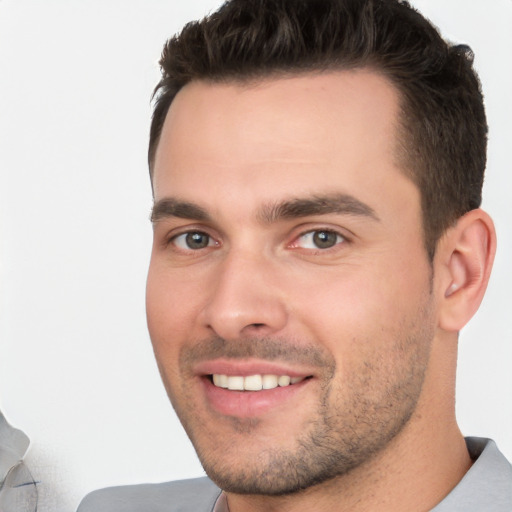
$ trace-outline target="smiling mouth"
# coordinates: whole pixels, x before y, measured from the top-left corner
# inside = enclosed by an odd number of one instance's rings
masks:
[[[275,389],[274,388],[291,386],[301,382],[312,377],[309,376],[305,377],[291,377],[287,375],[263,374],[258,374],[247,376],[236,376],[220,374],[214,374],[209,376],[210,380],[214,386],[225,389],[235,391],[259,391]]]

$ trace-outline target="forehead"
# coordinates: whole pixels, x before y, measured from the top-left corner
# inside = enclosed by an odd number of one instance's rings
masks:
[[[370,179],[378,189],[379,184],[390,179],[404,179],[395,162],[395,152],[399,105],[398,93],[385,77],[367,70],[329,72],[271,79],[249,84],[193,82],[183,88],[172,103],[165,121],[155,158],[154,173],[155,198],[188,194],[194,187],[196,197],[224,197],[231,192],[246,196],[249,203],[266,194],[266,200],[280,200],[283,194],[298,195],[330,192],[334,186],[336,192],[351,193],[358,188],[364,196]]]

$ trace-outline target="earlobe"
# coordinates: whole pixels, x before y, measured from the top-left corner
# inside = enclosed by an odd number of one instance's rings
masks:
[[[477,310],[482,300],[488,283],[496,249],[496,237],[493,222],[487,213],[480,209],[476,209],[469,212],[459,219],[454,227],[449,229],[439,244],[439,250],[437,263],[441,271],[439,272],[441,292],[439,314],[440,327],[448,331],[458,331],[467,323]]]

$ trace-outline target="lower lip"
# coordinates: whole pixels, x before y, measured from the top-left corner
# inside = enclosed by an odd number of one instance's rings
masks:
[[[268,390],[254,391],[232,391],[222,388],[213,385],[209,377],[202,377],[202,381],[207,401],[214,410],[223,415],[244,418],[258,417],[276,408],[293,407],[289,402],[310,383],[310,379],[306,379],[298,383],[291,385]]]

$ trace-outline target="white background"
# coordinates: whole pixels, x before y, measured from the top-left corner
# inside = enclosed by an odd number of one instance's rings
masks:
[[[146,161],[151,92],[158,79],[157,62],[163,42],[189,20],[201,16],[219,4],[213,0],[44,0],[0,0],[0,407],[12,424],[24,429],[33,441],[27,458],[40,487],[40,512],[72,512],[85,492],[102,486],[183,478],[202,474],[202,469],[165,396],[153,358],[145,323],[144,289],[151,239],[149,216],[151,198]],[[489,161],[483,206],[495,217],[500,241],[493,279],[481,310],[461,337],[458,396],[459,419],[463,433],[493,437],[512,460],[512,299],[512,253],[511,100],[512,0],[417,0],[413,3],[437,24],[449,39],[471,43],[484,87],[490,127]]]

